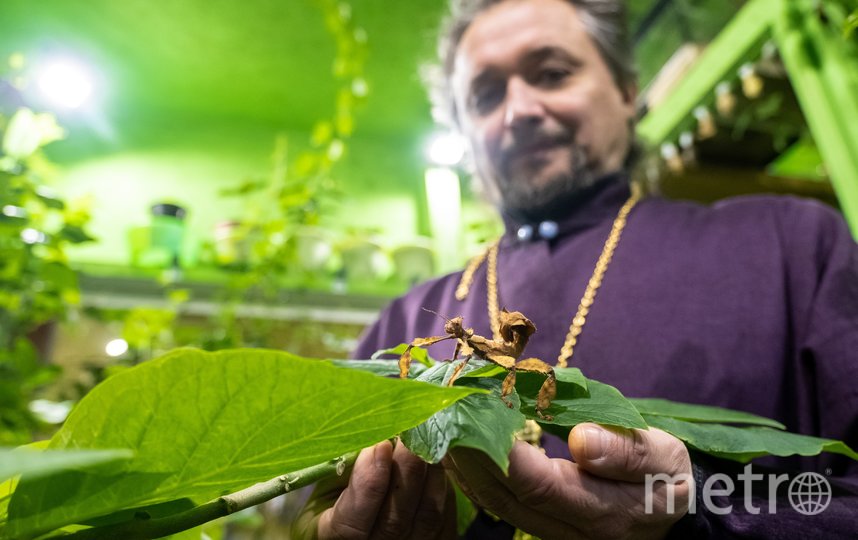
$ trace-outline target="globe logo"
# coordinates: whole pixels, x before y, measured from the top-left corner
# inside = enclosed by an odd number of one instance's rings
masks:
[[[827,479],[823,476],[814,472],[804,472],[793,479],[790,483],[788,489],[788,498],[791,505],[796,511],[804,515],[810,516],[819,514],[827,508],[831,500],[832,494],[832,489]]]

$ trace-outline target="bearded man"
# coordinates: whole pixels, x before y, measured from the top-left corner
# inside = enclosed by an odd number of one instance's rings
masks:
[[[355,356],[364,359],[376,350],[439,332],[440,319],[420,308],[462,317],[478,334],[490,336],[498,305],[527,314],[540,328],[528,347],[528,355],[579,367],[589,377],[614,385],[629,397],[656,397],[739,409],[779,420],[792,431],[842,440],[858,448],[858,250],[839,214],[820,204],[788,197],[748,197],[719,203],[711,207],[641,196],[631,186],[629,169],[634,159],[635,81],[622,1],[614,0],[475,0],[459,2],[442,40],[443,88],[454,123],[468,140],[477,177],[504,219],[506,234],[466,270],[427,282],[391,304],[363,338]],[[857,464],[835,456],[766,460],[760,465],[826,474],[836,489],[827,511],[812,518],[792,510],[782,489],[775,514],[755,492],[711,493],[689,513],[690,504],[713,473],[736,473],[727,462],[690,453],[679,440],[660,430],[623,430],[582,423],[564,441],[544,435],[544,452],[518,441],[511,452],[508,478],[477,450],[455,449],[445,460],[445,469],[425,464],[402,447],[385,442],[361,452],[347,486],[320,486],[300,522],[305,535],[320,538],[455,538],[455,505],[449,485],[453,480],[483,509],[466,536],[472,538],[510,538],[516,528],[542,538],[852,538],[858,518]],[[679,483],[673,511],[660,499],[648,513],[643,500],[646,474],[695,475],[696,494],[689,483]]]

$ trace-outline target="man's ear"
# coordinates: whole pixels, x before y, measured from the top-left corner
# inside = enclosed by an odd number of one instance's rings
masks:
[[[624,103],[634,106],[636,102],[638,95],[638,86],[636,81],[626,84],[621,90],[622,95]]]

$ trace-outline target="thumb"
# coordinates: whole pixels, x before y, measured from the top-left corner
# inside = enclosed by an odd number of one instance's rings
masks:
[[[671,435],[659,429],[651,428],[647,430],[629,429],[614,427],[607,428],[591,423],[583,423],[574,427],[569,436],[569,449],[578,465],[592,474],[604,478],[628,482],[643,483],[647,474],[663,473],[672,475],[692,472],[688,452],[683,443]]]

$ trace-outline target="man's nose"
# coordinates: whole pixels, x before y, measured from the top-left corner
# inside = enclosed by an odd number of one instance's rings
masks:
[[[514,131],[526,131],[538,126],[544,117],[545,110],[536,90],[525,81],[519,78],[511,78],[508,83],[506,98],[504,118],[504,126]]]

